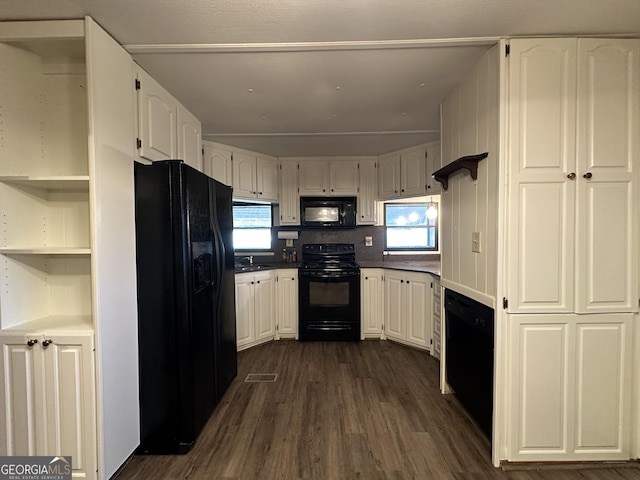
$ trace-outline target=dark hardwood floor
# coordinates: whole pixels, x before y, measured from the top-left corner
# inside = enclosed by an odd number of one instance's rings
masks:
[[[138,479],[433,479],[482,480],[487,479],[532,480],[560,479],[603,480],[640,479],[640,470],[635,463],[617,468],[558,468],[502,470],[492,467],[490,459],[490,444],[452,396],[439,394],[439,362],[424,352],[386,341],[342,342],[310,342],[280,341],[266,344],[239,353],[239,373],[215,411],[191,452],[185,455],[167,456],[133,456],[115,477],[119,480]],[[245,383],[248,373],[278,373],[275,383]]]

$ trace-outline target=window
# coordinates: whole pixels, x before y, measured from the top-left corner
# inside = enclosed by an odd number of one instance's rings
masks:
[[[420,203],[386,203],[384,207],[386,234],[386,249],[391,250],[405,250],[438,251],[438,204],[433,202],[422,202]]]
[[[272,220],[271,205],[245,204],[233,204],[233,238],[234,250],[271,250],[271,234]]]

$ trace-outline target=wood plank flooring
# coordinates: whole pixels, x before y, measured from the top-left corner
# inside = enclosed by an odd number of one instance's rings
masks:
[[[439,394],[439,362],[427,353],[387,341],[341,342],[311,342],[277,341],[239,352],[239,374],[216,409],[191,452],[185,455],[167,456],[133,456],[115,476],[118,480],[167,479],[442,479],[469,480],[503,479],[512,480],[623,480],[640,479],[640,470],[636,464],[615,468],[506,470],[496,469],[491,464],[489,443],[453,396]],[[250,373],[278,373],[275,383],[247,383],[243,380]]]

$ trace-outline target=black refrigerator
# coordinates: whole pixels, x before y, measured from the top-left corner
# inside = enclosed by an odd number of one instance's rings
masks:
[[[146,165],[135,163],[135,191],[139,356],[140,442],[137,453],[154,454],[185,453],[190,450],[215,407],[237,373],[234,268],[232,237],[232,198],[231,189],[178,160],[168,160]]]

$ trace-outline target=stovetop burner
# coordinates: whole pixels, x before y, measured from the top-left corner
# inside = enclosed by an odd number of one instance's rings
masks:
[[[330,244],[305,244],[302,246],[301,269],[355,269],[360,268],[355,261],[355,245],[342,243]]]

